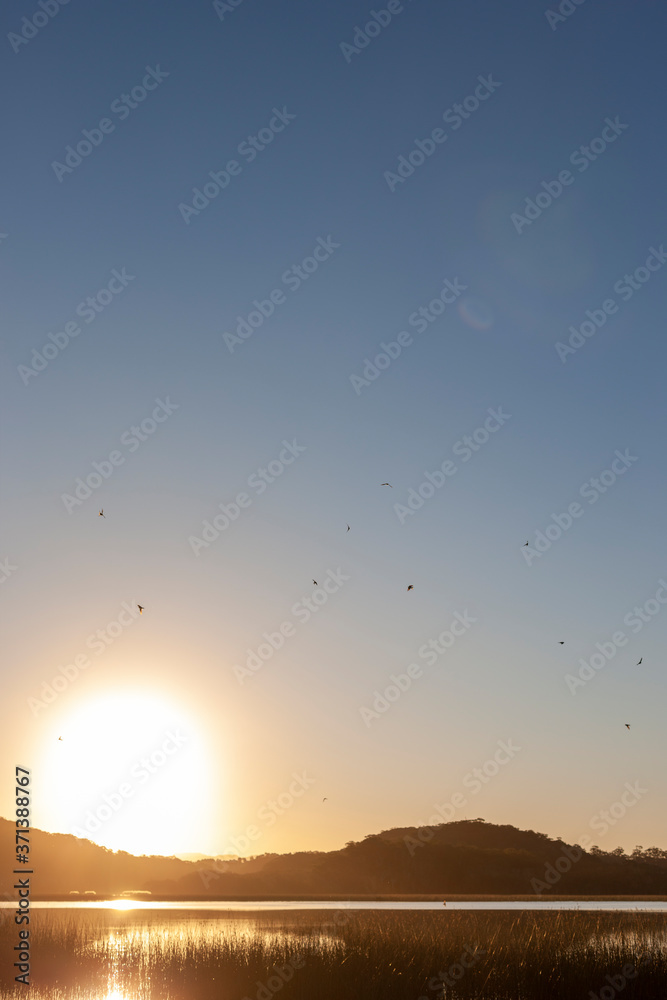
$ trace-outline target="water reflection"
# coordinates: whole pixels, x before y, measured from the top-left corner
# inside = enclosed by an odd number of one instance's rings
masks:
[[[149,901],[139,900],[33,901],[30,909],[67,910],[74,912],[93,910],[128,910],[161,912],[166,915],[175,912],[213,912],[222,914],[244,911],[270,912],[281,911],[299,912],[325,910],[337,910],[442,911],[442,898],[435,901],[397,900],[354,900],[350,901],[312,900],[227,901],[213,900],[188,901],[162,900]],[[633,899],[612,900],[606,899],[560,900],[556,898],[526,899],[495,899],[447,900],[447,910],[475,910],[480,911],[503,910],[526,911],[538,910],[585,911],[667,912],[667,896],[648,899]],[[15,902],[0,902],[0,909],[15,909]]]
[[[302,929],[281,921],[278,925],[273,919],[269,926],[263,926],[254,918],[208,919],[207,920],[187,919],[102,930],[86,947],[99,954],[105,953],[113,960],[119,960],[129,953],[146,955],[159,949],[184,958],[195,950],[210,952],[226,946],[243,949],[253,945],[270,951],[280,946],[289,950],[298,950],[305,942],[323,949],[331,949],[339,941],[333,925],[322,928],[318,923],[310,922],[308,927]]]

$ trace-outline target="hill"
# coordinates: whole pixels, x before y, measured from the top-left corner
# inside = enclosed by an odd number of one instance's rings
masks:
[[[34,866],[33,893],[40,897],[93,890],[102,895],[118,894],[129,889],[150,891],[153,895],[185,897],[320,896],[347,894],[482,894],[631,895],[667,894],[667,850],[637,848],[629,857],[619,848],[607,853],[594,846],[589,851],[539,833],[487,823],[480,819],[448,823],[430,828],[408,827],[383,831],[336,851],[262,855],[252,858],[183,860],[177,857],[139,856],[109,850],[72,835],[48,833],[34,829],[31,833],[31,858]],[[0,857],[12,858],[15,825],[0,818]],[[14,880],[6,868],[0,876],[0,892],[8,893]]]

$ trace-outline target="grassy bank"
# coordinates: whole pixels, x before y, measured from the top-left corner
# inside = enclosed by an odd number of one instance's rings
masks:
[[[623,978],[623,1000],[664,1000],[667,977],[667,914],[600,912],[385,912],[353,911],[342,908],[336,911],[240,912],[227,916],[179,913],[152,915],[129,911],[32,911],[32,1000],[85,1000],[198,1000],[269,1000],[277,994],[281,1000],[417,1000],[421,997],[490,1000],[581,1000],[609,985],[608,977]],[[0,993],[6,998],[25,997],[25,987],[14,988],[10,963],[6,957],[1,970]],[[3,953],[8,956],[17,933],[8,921],[2,927]]]

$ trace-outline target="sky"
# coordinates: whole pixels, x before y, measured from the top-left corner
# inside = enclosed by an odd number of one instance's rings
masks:
[[[665,7],[651,0],[613,4],[411,0],[371,6],[362,0],[210,3],[44,3],[23,0],[2,12],[5,157],[0,247],[3,314],[2,636],[7,660],[2,682],[0,815],[14,816],[13,766],[31,770],[31,823],[136,853],[259,853],[333,849],[390,827],[478,817],[602,847],[664,846],[667,736],[664,725],[667,547],[665,536],[664,323],[667,281],[663,124]]]

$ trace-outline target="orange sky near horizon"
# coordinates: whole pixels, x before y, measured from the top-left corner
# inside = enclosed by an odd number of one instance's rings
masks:
[[[618,817],[618,805],[639,772],[627,769],[600,794],[591,787],[569,792],[564,778],[576,762],[577,746],[563,746],[536,766],[535,743],[555,747],[535,720],[482,736],[466,734],[450,712],[442,733],[424,731],[420,740],[397,749],[403,724],[417,725],[419,691],[417,686],[367,727],[359,718],[355,733],[317,743],[315,730],[322,718],[305,719],[298,704],[280,727],[280,755],[275,754],[276,679],[269,664],[249,685],[238,686],[235,703],[221,691],[208,698],[176,681],[157,680],[166,662],[178,660],[177,649],[155,659],[152,672],[143,653],[141,676],[119,641],[37,714],[24,722],[16,745],[27,747],[15,759],[32,770],[32,824],[50,832],[75,833],[113,850],[166,855],[189,853],[254,855],[263,853],[338,849],[348,842],[388,828],[476,818],[528,828],[573,842],[586,835],[606,850],[663,844],[650,784],[640,783],[638,799]],[[351,773],[338,765],[342,747],[353,764]],[[438,678],[424,675],[415,684],[437,686]],[[13,815],[6,793],[3,814]],[[437,761],[438,745],[451,746]],[[116,678],[109,691],[108,676]]]

